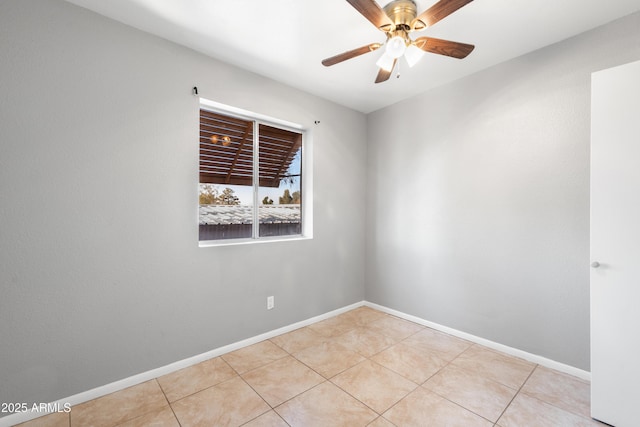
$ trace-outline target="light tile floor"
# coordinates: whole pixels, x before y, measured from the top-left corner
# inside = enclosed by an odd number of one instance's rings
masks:
[[[604,425],[589,419],[590,387],[588,382],[487,348],[366,307],[361,307],[346,313],[276,337],[106,396],[73,407],[69,414],[53,414],[25,423],[21,427],[176,426],[241,426],[262,427],[291,426],[298,427],[369,426],[373,427],[436,426],[558,427]]]

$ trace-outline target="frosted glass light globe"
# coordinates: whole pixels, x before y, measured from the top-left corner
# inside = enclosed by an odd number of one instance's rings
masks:
[[[407,47],[405,54],[405,58],[409,66],[412,67],[420,61],[425,52],[413,44],[412,44]]]
[[[384,52],[384,53],[379,59],[376,63],[377,66],[382,69],[388,72],[391,72],[395,63],[395,59],[390,56],[387,52]]]
[[[394,59],[398,58],[403,55],[406,49],[406,44],[404,38],[399,36],[394,36],[389,39],[386,44],[386,53]]]

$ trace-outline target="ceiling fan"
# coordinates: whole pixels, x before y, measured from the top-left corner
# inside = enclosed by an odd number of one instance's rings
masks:
[[[386,34],[386,41],[382,43],[373,43],[327,58],[322,61],[323,66],[331,66],[352,58],[374,51],[385,45],[385,52],[375,64],[380,68],[375,83],[379,83],[388,80],[400,57],[404,55],[407,62],[410,67],[416,64],[425,52],[438,54],[460,59],[464,58],[473,50],[475,46],[467,44],[429,37],[419,37],[413,40],[409,35],[416,31],[420,31],[435,24],[473,0],[440,0],[418,16],[416,3],[412,0],[393,0],[382,9],[374,0],[346,0],[351,5],[375,26]]]

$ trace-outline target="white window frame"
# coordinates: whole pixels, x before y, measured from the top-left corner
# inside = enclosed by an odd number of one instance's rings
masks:
[[[253,191],[253,238],[241,238],[198,241],[199,247],[207,247],[265,243],[272,242],[305,240],[313,238],[313,208],[312,179],[313,175],[312,162],[312,130],[299,124],[223,104],[200,97],[199,108],[253,122],[253,174],[254,178]],[[255,177],[259,175],[259,138],[258,127],[262,124],[302,134],[301,161],[302,174],[300,187],[302,195],[301,218],[301,234],[293,235],[260,237],[258,211],[260,202],[258,190],[259,184]],[[197,221],[195,225],[199,226],[199,211],[197,211]]]

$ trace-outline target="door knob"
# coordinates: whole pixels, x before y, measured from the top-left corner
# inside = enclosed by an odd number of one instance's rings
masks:
[[[598,268],[600,267],[600,263],[596,261],[594,261],[591,263],[591,267],[594,268]]]

